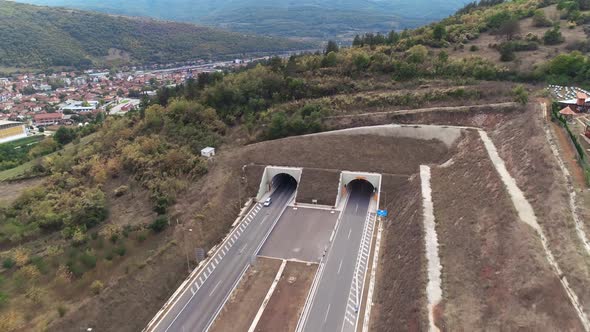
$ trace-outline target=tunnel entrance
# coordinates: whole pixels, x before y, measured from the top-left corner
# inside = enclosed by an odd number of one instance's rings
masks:
[[[296,191],[301,178],[302,168],[282,166],[266,166],[261,180],[258,193],[255,200],[260,200],[270,191],[286,189],[289,190]]]
[[[366,195],[369,196],[374,194],[375,192],[375,187],[368,181],[364,179],[355,179],[349,182],[346,186],[347,191],[351,193],[357,193],[364,196]]]
[[[288,174],[284,173],[279,173],[272,178],[271,183],[271,190],[284,189],[295,190],[297,187],[297,180],[292,176]]]
[[[362,195],[373,198],[378,203],[380,194],[381,182],[381,174],[377,173],[348,171],[342,171],[340,176],[339,189],[336,201],[336,206],[339,206],[343,200],[347,195],[355,193],[355,195]]]

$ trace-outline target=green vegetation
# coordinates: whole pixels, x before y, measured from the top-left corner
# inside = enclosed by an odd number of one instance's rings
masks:
[[[48,139],[47,142],[43,141],[44,136],[33,136],[14,141],[0,144],[0,171],[13,168],[39,155],[41,155],[45,152],[49,153],[54,151],[57,147],[53,145],[53,140]],[[35,145],[40,145],[39,147]]]
[[[94,63],[105,63],[109,54],[114,63],[129,62],[167,62],[188,60],[201,57],[206,58],[237,55],[236,54],[308,48],[310,44],[274,38],[247,36],[188,24],[116,17],[97,13],[67,10],[58,8],[39,7],[1,0],[0,5],[0,65],[23,67],[71,66],[81,68],[89,67]]]
[[[65,145],[71,142],[75,139],[83,137],[90,134],[96,130],[97,123],[95,121],[93,124],[79,128],[74,128],[60,127],[53,137],[37,136],[33,136],[6,143],[0,144],[0,171],[6,170],[6,172],[0,172],[0,181],[11,178],[13,174],[19,172],[18,167],[26,163],[59,150]],[[43,173],[42,167],[38,167],[37,173]],[[2,176],[7,173],[10,176]]]

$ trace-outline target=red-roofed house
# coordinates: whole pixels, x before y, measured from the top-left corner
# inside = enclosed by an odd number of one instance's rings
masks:
[[[44,126],[49,125],[59,124],[60,122],[63,118],[63,114],[61,113],[38,113],[40,114],[35,114],[33,118],[34,122],[34,124],[38,126],[40,125]]]

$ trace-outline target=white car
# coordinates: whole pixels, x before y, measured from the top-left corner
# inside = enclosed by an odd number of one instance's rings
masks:
[[[272,202],[271,197],[269,197],[264,201],[263,206],[267,207],[271,205]]]

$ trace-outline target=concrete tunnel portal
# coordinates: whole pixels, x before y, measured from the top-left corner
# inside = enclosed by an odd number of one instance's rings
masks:
[[[255,199],[259,200],[268,192],[276,189],[282,186],[287,186],[295,190],[296,190],[300,181],[303,168],[274,166],[267,166],[264,171],[261,180],[258,193]]]
[[[360,172],[342,171],[340,177],[338,194],[336,199],[335,206],[338,206],[342,200],[349,194],[354,191],[360,191],[374,198],[378,203],[380,196],[381,178],[381,174],[375,173]]]

